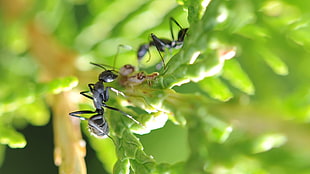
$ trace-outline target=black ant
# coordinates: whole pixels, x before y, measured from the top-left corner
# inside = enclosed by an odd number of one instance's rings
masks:
[[[125,96],[123,93],[111,87],[104,87],[104,83],[114,82],[113,81],[119,76],[115,74],[112,72],[116,70],[106,70],[102,65],[94,63],[91,62],[91,64],[102,68],[106,71],[103,71],[99,76],[99,80],[97,83],[93,84],[88,84],[91,94],[92,92],[92,96],[85,94],[89,92],[89,91],[84,91],[79,93],[82,94],[82,95],[93,100],[94,105],[97,110],[102,108],[103,107],[120,112],[121,113],[131,119],[138,124],[142,126],[144,126],[140,123],[131,116],[128,114],[116,108],[108,106],[104,103],[107,102],[109,99],[109,89],[118,94]]]
[[[96,109],[95,111],[85,110],[77,111],[69,113],[70,116],[78,117],[82,120],[88,120],[88,125],[90,132],[99,137],[103,137],[108,136],[109,131],[108,124],[104,118],[104,108],[107,108],[121,113],[143,127],[144,127],[141,123],[136,120],[130,115],[116,108],[106,105],[106,103],[109,99],[109,90],[111,90],[119,94],[119,93],[123,95],[124,96],[125,95],[121,92],[111,87],[105,87],[104,84],[105,83],[113,82],[118,76],[112,72],[116,70],[108,70],[103,66],[99,64],[94,63],[90,63],[96,66],[100,67],[104,69],[104,71],[99,75],[98,80],[99,81],[94,84],[88,84],[90,91],[84,91],[80,92],[80,94],[92,100],[93,100],[93,104]],[[81,116],[83,114],[96,114],[88,118]],[[90,92],[91,94],[92,92],[92,96],[86,94]]]
[[[171,36],[172,40],[167,39],[163,38],[158,38],[155,34],[151,33],[151,35],[152,41],[151,41],[148,43],[140,45],[137,52],[137,56],[138,60],[141,60],[149,50],[149,49],[151,46],[155,46],[161,57],[164,67],[165,69],[165,65],[163,57],[160,52],[165,52],[166,49],[178,49],[182,47],[185,36],[188,30],[188,28],[183,28],[174,18],[170,17],[170,28]],[[175,40],[173,32],[172,22],[176,24],[180,29],[178,33],[178,35],[177,40]]]

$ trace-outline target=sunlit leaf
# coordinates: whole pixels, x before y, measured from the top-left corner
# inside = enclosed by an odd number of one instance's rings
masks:
[[[36,101],[30,104],[28,104],[20,108],[19,108],[17,112],[19,113],[30,123],[37,126],[42,126],[47,124],[49,120],[50,116],[49,110],[47,109],[46,104],[41,102],[41,101],[36,100]]]
[[[203,80],[199,82],[199,84],[202,90],[206,91],[212,98],[223,101],[226,101],[233,97],[233,95],[232,93],[224,83],[218,78],[214,77],[209,77],[211,78],[206,78]]]
[[[229,32],[235,32],[237,31],[246,25],[255,21],[255,15],[253,9],[253,4],[248,1],[241,0],[237,0],[235,1],[230,2],[232,3],[222,4],[218,9],[218,15],[216,19],[219,23],[219,25],[215,27],[221,29],[225,29]]]
[[[310,40],[308,36],[308,32],[310,28],[310,22],[308,20],[304,19],[302,20],[292,24],[291,27],[292,28],[289,33],[287,33],[288,38],[290,39],[297,44],[306,48],[310,48]]]
[[[95,136],[89,134],[88,130],[85,129],[85,132],[88,136],[90,140],[91,145],[97,153],[97,156],[104,166],[104,167],[107,171],[112,172],[113,170],[113,168],[117,160],[116,156],[115,151],[114,145],[112,140],[108,138],[104,139],[98,139],[97,137],[93,137]]]
[[[130,166],[129,159],[121,159],[123,160],[118,160],[114,166],[113,173],[128,174],[130,173]]]
[[[222,76],[231,83],[231,85],[248,94],[254,94],[255,91],[254,86],[249,78],[246,73],[247,72],[244,72],[239,63],[235,60],[232,59],[225,62],[224,70]]]
[[[14,129],[1,125],[0,130],[0,143],[3,144],[7,145],[12,148],[23,148],[27,145],[25,137],[21,134],[15,131]]]
[[[267,134],[262,136],[257,139],[253,147],[253,152],[255,153],[259,153],[268,151],[274,148],[280,147],[281,146],[285,144],[287,140],[286,136],[282,134],[277,134],[273,133],[275,134]]]
[[[218,173],[222,173],[224,174],[229,173],[233,174],[246,173],[267,174],[269,173],[261,167],[259,161],[255,159],[248,158],[244,156],[237,156],[234,160],[232,165],[228,167],[224,167],[218,166],[220,167],[215,170],[217,174]]]
[[[41,93],[51,92],[55,94],[59,94],[58,93],[70,90],[78,84],[78,79],[75,77],[66,77],[62,78],[56,79],[52,81],[45,84],[40,84],[39,89]]]
[[[270,36],[270,34],[266,28],[256,25],[253,25],[253,24],[251,25],[247,25],[241,28],[238,32],[238,34],[239,34],[247,38],[258,40],[264,40]]]
[[[219,120],[213,117],[209,116],[208,119],[208,123],[212,126],[208,133],[209,139],[216,142],[220,143],[224,143],[229,137],[233,129],[231,126],[226,123]]]
[[[257,48],[260,50],[260,53],[266,62],[272,69],[274,72],[280,75],[287,75],[288,73],[288,68],[286,64],[278,57],[275,55],[270,51],[266,49],[261,49]]]

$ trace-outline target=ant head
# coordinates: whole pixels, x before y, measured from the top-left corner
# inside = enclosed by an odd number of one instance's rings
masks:
[[[102,72],[99,76],[99,81],[102,81],[108,83],[106,82],[111,82],[115,80],[118,76],[119,75],[114,74],[112,70],[106,70]]]
[[[100,74],[98,80],[99,78],[99,81],[107,82],[111,82],[115,80],[118,76],[119,75],[114,74],[113,71],[116,72],[118,71],[112,70],[107,70],[104,66],[104,65],[100,64],[98,64],[90,62],[91,64],[99,67],[105,70],[106,71],[104,71]],[[107,65],[105,65],[105,66],[109,66]]]
[[[108,136],[109,130],[108,124],[104,118],[103,119],[103,115],[98,115],[100,114],[96,115],[95,115],[90,118],[89,117],[88,123],[88,127],[90,132],[94,135],[100,138],[106,138],[104,137]]]

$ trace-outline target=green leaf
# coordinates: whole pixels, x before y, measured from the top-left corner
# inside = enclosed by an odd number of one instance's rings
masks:
[[[50,114],[48,108],[46,107],[46,103],[40,100],[37,100],[32,103],[30,103],[21,107],[16,112],[23,116],[27,121],[33,125],[38,126],[42,126],[47,124],[49,120],[50,116]],[[32,114],[29,114],[30,113]]]
[[[298,45],[299,45],[308,49],[310,48],[310,40],[308,36],[308,32],[310,29],[310,23],[308,19],[300,19],[290,25],[291,29],[289,33],[286,34],[288,34],[288,38]]]
[[[259,153],[268,151],[274,148],[280,147],[280,146],[284,145],[287,141],[287,137],[284,135],[280,133],[268,133],[270,134],[266,134],[256,139],[256,141],[253,146],[253,150],[252,148],[253,153]]]
[[[102,139],[97,139],[99,138],[92,136],[94,135],[90,135],[88,129],[87,131],[86,126],[84,126],[85,128],[85,134],[88,135],[90,142],[91,147],[97,152],[96,154],[97,158],[101,161],[104,167],[108,172],[112,173],[115,163],[116,165],[117,159],[117,158],[114,145],[112,140],[110,138]]]
[[[254,94],[255,91],[254,86],[248,76],[243,70],[240,65],[236,60],[232,59],[227,61],[226,60],[222,76],[224,78],[230,82],[232,86],[233,86],[246,93],[251,95]]]
[[[217,74],[221,71],[224,64],[223,65],[224,62],[218,57],[214,55],[202,55],[201,58],[194,63],[192,64],[185,64],[181,65],[177,68],[170,74],[166,74],[162,76],[158,77],[154,83],[154,85],[158,85],[163,88],[171,88],[176,85],[179,86],[185,83],[187,83],[191,81],[197,82],[207,77],[213,76]],[[173,58],[176,60],[179,58],[175,57]]]
[[[243,36],[243,37],[248,38],[254,40],[259,40],[261,42],[265,41],[269,36],[270,38],[270,33],[267,32],[269,31],[265,28],[264,27],[252,24],[250,24],[241,28],[237,33]]]
[[[75,87],[76,87],[78,83],[78,79],[75,77],[66,77],[62,78],[56,79],[52,81],[47,84],[46,84],[48,88],[48,91],[53,92],[51,93],[57,94],[66,91],[70,90]]]
[[[118,160],[114,166],[113,173],[122,174],[129,174],[130,172],[130,164],[129,159],[120,159],[122,160]]]
[[[288,72],[288,68],[286,64],[277,56],[269,50],[266,49],[262,47],[263,48],[258,48],[260,51],[260,53],[265,61],[272,69],[276,74],[281,75],[286,75],[290,72]]]
[[[223,3],[218,9],[218,15],[216,19],[219,23],[216,27],[216,29],[224,30],[227,32],[232,33],[236,32],[240,29],[249,24],[255,22],[256,18],[255,17],[255,12],[253,9],[254,4],[249,1],[240,0],[236,0],[228,3]]]
[[[190,23],[194,23],[199,21],[201,19],[205,12],[210,2],[209,0],[191,0],[190,2],[189,0],[187,4],[186,2],[187,7],[189,11],[189,15],[188,19]]]
[[[208,132],[208,136],[210,140],[219,143],[223,143],[228,139],[230,135],[233,130],[232,126],[214,117],[209,116],[207,120],[211,127],[211,128]]]
[[[37,84],[37,95],[40,95],[48,93],[58,94],[62,92],[68,91],[77,86],[78,84],[78,79],[75,77],[65,77],[61,78],[55,79],[51,81],[50,82]]]
[[[261,162],[256,159],[254,159],[249,157],[238,155],[234,160],[233,164],[231,165],[227,168],[222,168],[223,171],[230,171],[228,172],[234,174],[245,173],[262,174],[268,174],[269,172],[262,168],[261,164],[259,163]]]
[[[5,144],[12,148],[24,148],[26,145],[27,144],[24,136],[21,134],[15,131],[14,129],[1,125],[0,128],[0,142],[1,144]]]
[[[206,78],[198,83],[201,89],[209,94],[212,98],[222,101],[226,101],[232,98],[233,96],[232,92],[229,89],[218,77],[208,77],[210,78]]]

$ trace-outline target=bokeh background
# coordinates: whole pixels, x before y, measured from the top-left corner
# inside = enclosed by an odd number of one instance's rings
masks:
[[[233,0],[145,0],[56,0],[52,1],[26,0],[0,0],[0,167],[0,174],[31,173],[112,173],[126,172],[135,173],[255,173],[259,174],[276,173],[295,173],[306,174],[310,173],[310,142],[309,138],[310,102],[310,19],[310,2],[302,0]],[[128,99],[111,94],[111,100],[109,104],[134,114],[143,124],[152,125],[149,131],[143,131],[132,125],[131,121],[112,111],[106,111],[106,116],[111,128],[111,136],[117,140],[115,146],[110,139],[99,139],[89,134],[86,122],[69,118],[68,113],[83,108],[92,109],[92,102],[79,96],[80,91],[87,90],[87,84],[95,82],[101,70],[92,66],[88,62],[97,62],[112,66],[116,56],[116,69],[126,64],[131,64],[148,73],[157,71],[161,74],[154,82],[133,87],[137,96],[133,95],[132,87],[121,87],[115,82],[114,86],[118,87],[128,95]],[[155,66],[161,61],[156,49],[150,49],[150,62],[145,59],[139,62],[136,57],[136,51],[141,43],[150,42],[150,32],[165,38],[170,38],[169,17],[173,17],[185,28],[190,27],[182,49],[169,51],[164,54],[167,70],[156,70]],[[126,45],[126,49],[117,50],[119,44]],[[150,114],[143,110],[158,109]],[[143,106],[136,96],[144,98]],[[174,25],[175,36],[179,29]],[[130,107],[123,103],[131,102]]]

